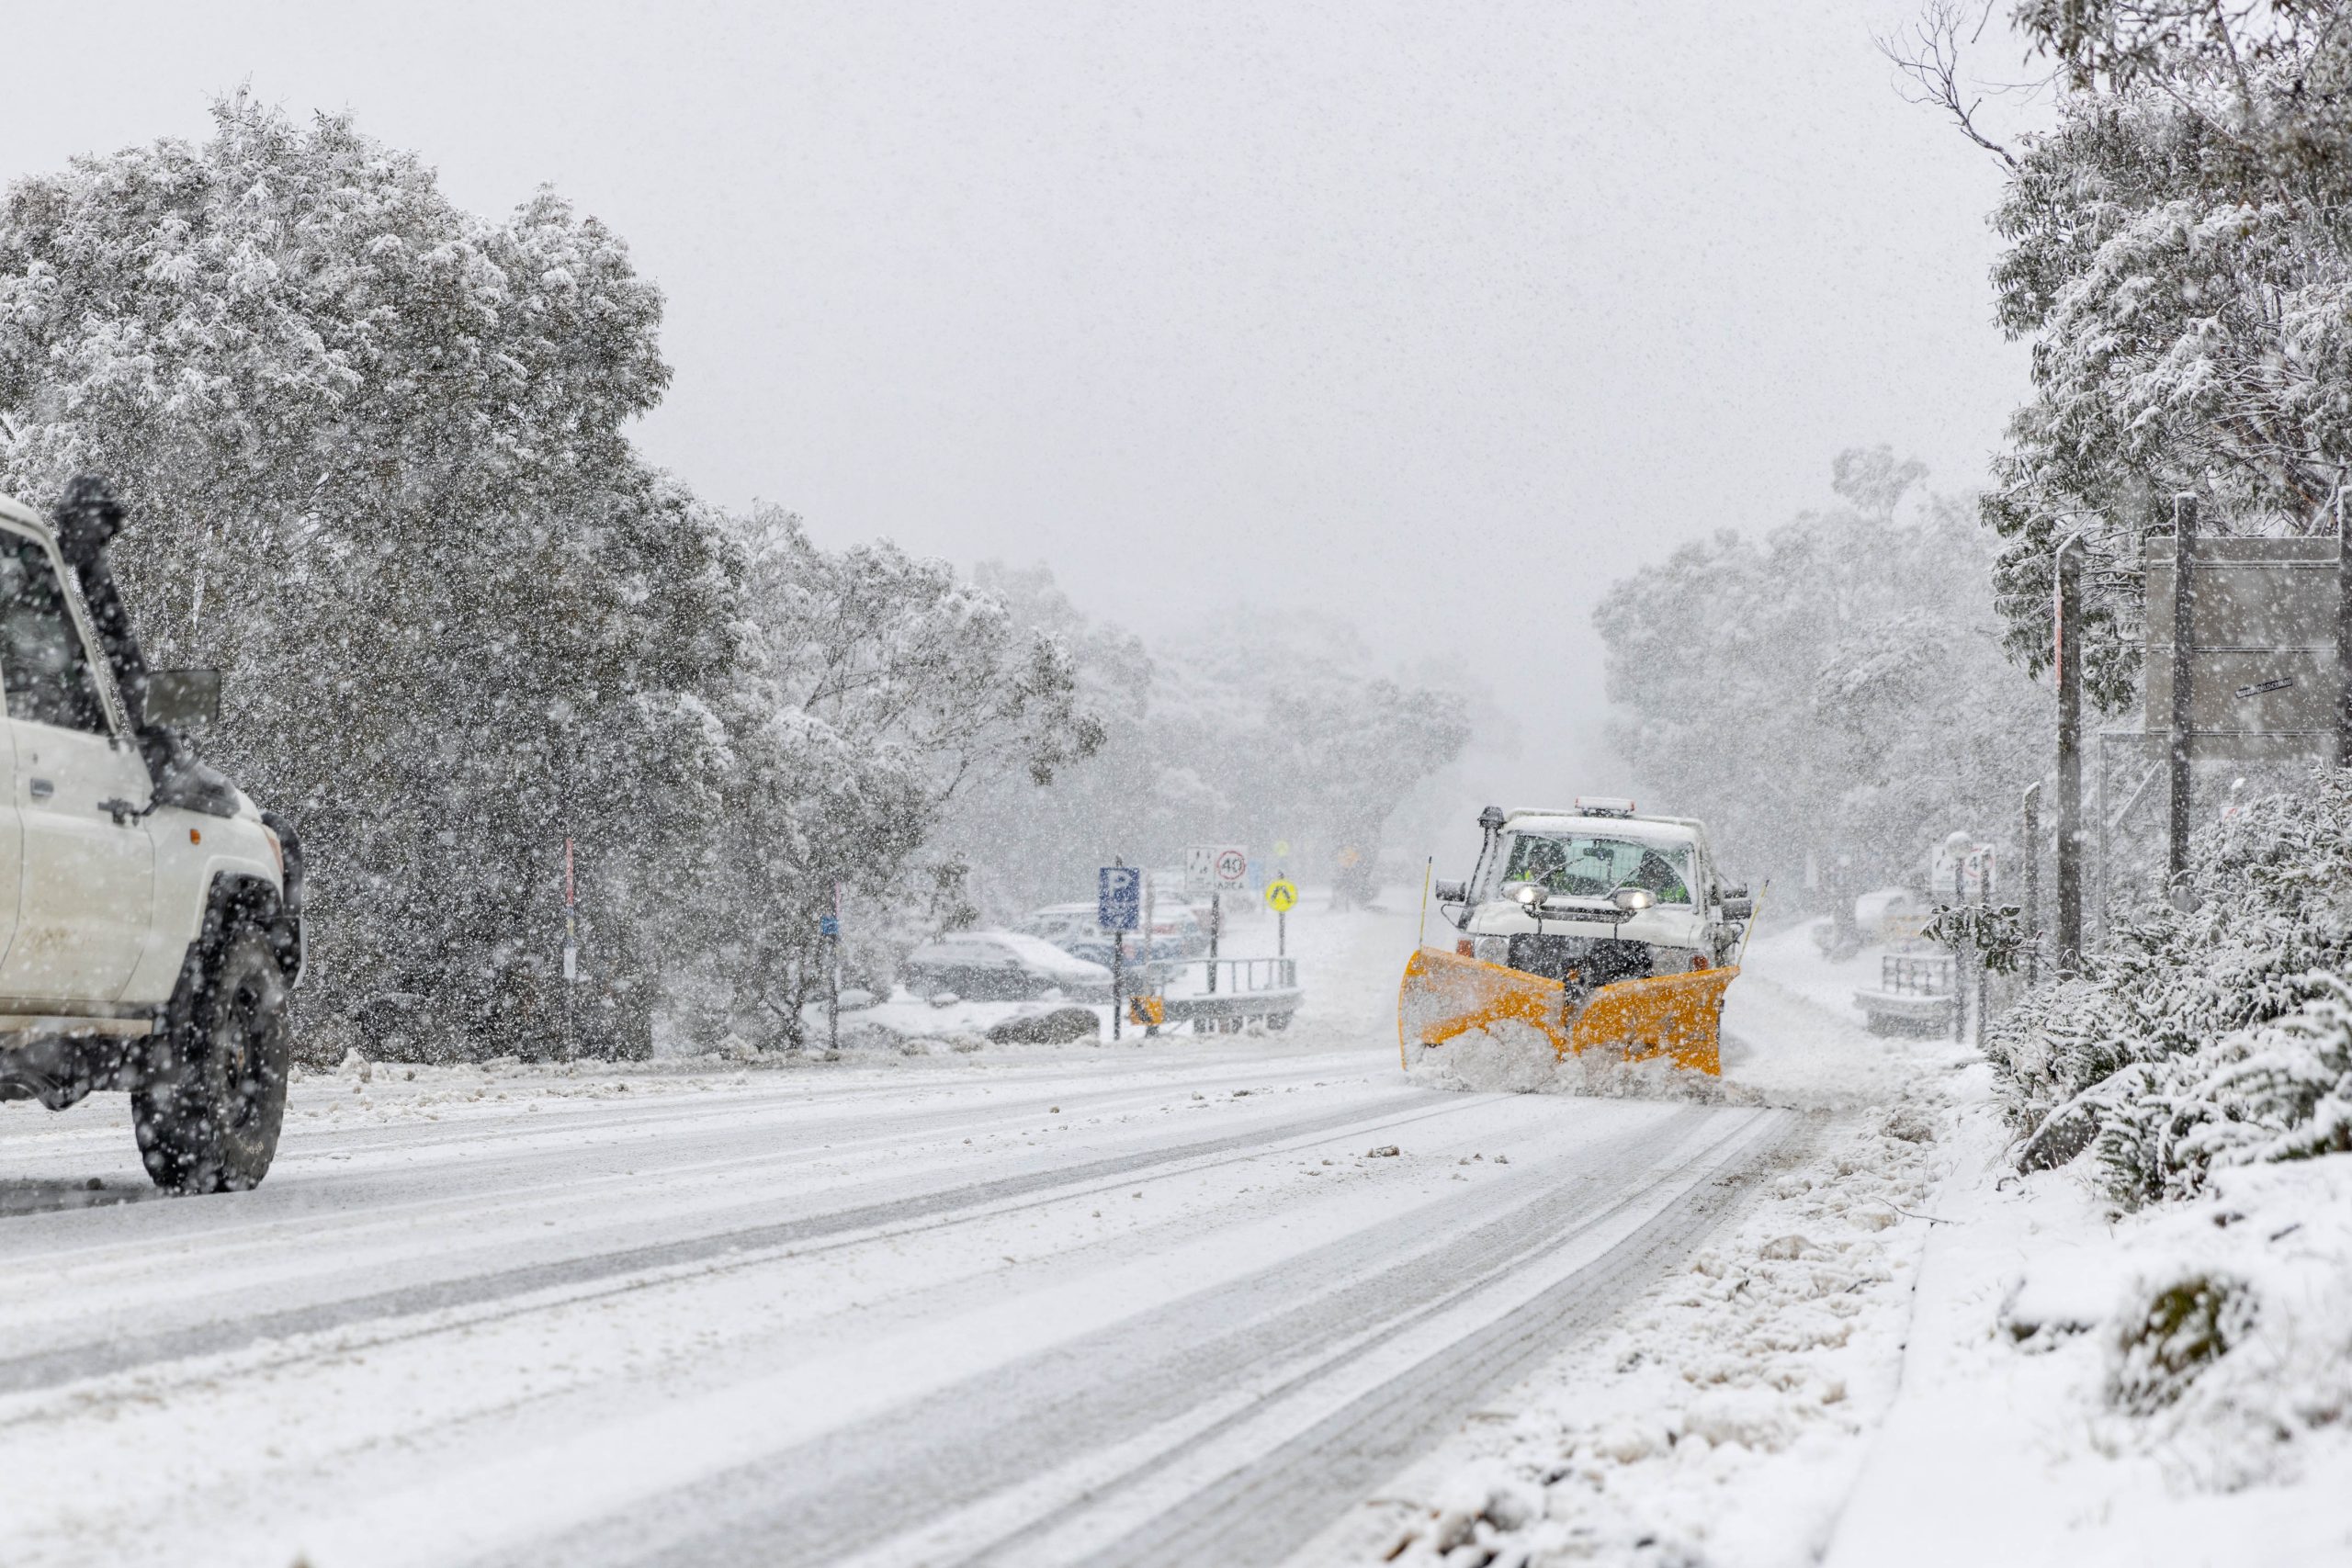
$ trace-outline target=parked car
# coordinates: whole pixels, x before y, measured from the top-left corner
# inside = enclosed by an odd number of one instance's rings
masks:
[[[973,931],[950,933],[918,947],[906,961],[904,976],[908,988],[924,996],[944,991],[976,999],[1020,999],[1039,997],[1048,991],[1107,990],[1112,977],[1107,967],[1075,957],[1047,941],[1021,931]]]
[[[1013,929],[1041,938],[1069,953],[1105,964],[1109,963],[1113,939],[1096,926],[1097,911],[1093,903],[1069,903],[1038,909]],[[1189,907],[1179,903],[1155,901],[1152,910],[1153,935],[1148,957],[1154,963],[1173,964],[1206,952],[1206,931]],[[1141,962],[1146,956],[1139,933],[1131,933],[1125,947],[1129,962]]]

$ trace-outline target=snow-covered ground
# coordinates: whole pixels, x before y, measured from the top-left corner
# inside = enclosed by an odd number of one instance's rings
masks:
[[[2064,1168],[2019,1178],[2002,1157],[2011,1140],[1994,1112],[1981,1066],[1963,1079],[1964,1103],[1920,1281],[1902,1394],[1871,1453],[1829,1562],[1860,1568],[1890,1561],[1957,1567],[1990,1562],[2051,1568],[2352,1563],[2352,1156],[2225,1171],[2200,1201],[2114,1218],[2094,1199],[2081,1172]],[[2183,1361],[2199,1331],[2150,1337],[2152,1309],[2166,1292],[2215,1282],[2235,1295],[2218,1313],[2235,1345],[2191,1376],[2168,1375],[2165,1360]]]
[[[164,1540],[177,1563],[404,1562],[1276,1561],[1462,1421],[1482,1395],[1602,1323],[1734,1209],[1804,1123],[1770,1108],[1440,1093],[1397,1071],[1391,999],[1409,915],[1295,918],[1311,1008],[1288,1033],[907,1054],[882,1048],[797,1066],[660,1063],[623,1069],[352,1067],[300,1078],[278,1167],[256,1192],[198,1201],[153,1201],[137,1171],[123,1101],[102,1097],[62,1115],[0,1109],[0,1562],[19,1565],[133,1562]]]
[[[152,1200],[116,1097],[59,1115],[0,1106],[0,1563],[110,1563],[170,1553],[185,1563],[777,1562],[1659,1563],[2238,1562],[2259,1520],[2301,1562],[2345,1561],[2344,1510],[2272,1504],[2343,1495],[2346,1448],[2280,1438],[2344,1397],[2346,1190],[2319,1203],[2278,1169],[2233,1176],[2217,1207],[2126,1222],[2123,1245],[2067,1172],[2004,1182],[1982,1067],[1950,1044],[1868,1036],[1844,996],[1875,961],[1826,965],[1800,930],[1760,940],[1731,997],[1724,1079],[1661,1099],[1461,1092],[1399,1071],[1393,999],[1415,912],[1328,914],[1310,904],[1292,923],[1308,1007],[1288,1033],[1050,1045],[871,1045],[827,1062],[347,1069],[300,1079],[278,1168],[257,1192],[200,1201]],[[2289,1301],[2268,1369],[2199,1384],[2150,1420],[2104,1414],[2120,1309],[2189,1261]]]
[[[1876,954],[1830,965],[1799,928],[1759,939],[1728,997],[1723,1079],[1695,1081],[1664,1067],[1599,1074],[1573,1065],[1518,1080],[1563,1092],[1668,1091],[1713,1102],[1777,1105],[1807,1111],[1805,1138],[1785,1147],[1758,1196],[1680,1267],[1634,1292],[1605,1330],[1570,1343],[1531,1376],[1491,1395],[1454,1435],[1329,1527],[1300,1558],[1312,1564],[1584,1562],[1796,1564],[1818,1560],[1899,1382],[1914,1280],[1928,1224],[1920,1214],[1940,1174],[1959,1054],[1947,1043],[1880,1039],[1864,1032],[1849,1002],[1857,976],[1876,974]],[[1445,1069],[1432,1051],[1419,1071],[1480,1082],[1501,1064]]]
[[[1727,1010],[1724,1081],[1709,1097],[1815,1108],[1815,1138],[1727,1226],[1601,1334],[1569,1345],[1532,1375],[1493,1395],[1449,1438],[1327,1529],[1299,1560],[1309,1564],[1780,1564],[2215,1568],[2263,1562],[2352,1564],[2352,1156],[2227,1171],[2208,1201],[2116,1217],[2075,1168],[2018,1176],[1984,1062],[1948,1042],[1883,1040],[1863,1032],[1851,994],[1878,972],[1875,951],[1833,964],[1801,929],[1759,940]],[[2229,1353],[2180,1376],[2205,1328],[2197,1303],[2216,1280]],[[2192,1304],[2188,1324],[2151,1336],[2164,1303]],[[1588,1088],[1571,1068],[1543,1087]]]

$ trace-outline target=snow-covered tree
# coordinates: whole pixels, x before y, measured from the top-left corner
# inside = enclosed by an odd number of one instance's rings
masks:
[[[2194,496],[2209,533],[2334,533],[2334,498],[2352,465],[2352,13],[2338,0],[2225,6],[2200,0],[2029,0],[2015,20],[2054,68],[2057,123],[2008,152],[2009,183],[1993,220],[2009,246],[1996,269],[1999,320],[2011,335],[2031,342],[2035,398],[2015,416],[1984,515],[2008,540],[1997,578],[2013,654],[2032,670],[2047,666],[2052,551],[2069,535],[2081,534],[2089,550],[2088,603],[2080,641],[2092,695],[2113,709],[2132,700],[2144,585],[2141,539],[2170,527],[2175,496]]]
[[[979,790],[957,816],[955,833],[980,874],[981,890],[1001,914],[1091,890],[1094,868],[1120,856],[1152,867],[1179,864],[1188,843],[1241,842],[1261,858],[1287,840],[1295,852],[1284,870],[1317,880],[1340,877],[1343,851],[1356,894],[1371,890],[1389,818],[1418,785],[1454,760],[1468,739],[1467,705],[1460,693],[1382,675],[1374,653],[1347,626],[1299,616],[1284,628],[1221,622],[1149,650],[1134,636],[1091,623],[1056,590],[1047,572],[989,566],[979,576],[1069,649],[1091,709],[1103,719],[1105,738],[1097,756],[1069,770],[1050,798],[1038,802],[998,785]]]
[[[2187,911],[2154,901],[2119,922],[2086,955],[2081,974],[2032,994],[1996,1027],[1987,1045],[2024,1139],[2018,1156],[2027,1168],[2065,1162],[2089,1150],[2110,1193],[2130,1203],[2197,1191],[2211,1167],[2352,1148],[2352,771],[2327,769],[2246,802],[2223,821],[2199,829],[2192,840]]]
[[[962,793],[984,780],[1029,797],[1101,744],[1102,724],[1082,707],[1069,657],[1056,637],[1020,623],[999,598],[958,579],[944,563],[910,557],[888,543],[831,553],[813,546],[797,517],[770,509],[745,519],[743,664],[723,706],[729,759],[720,776],[721,829],[712,840],[705,874],[721,926],[713,942],[738,1010],[791,1045],[802,1043],[802,1010],[825,982],[820,919],[835,908],[836,888],[855,906],[847,931],[862,946],[860,968],[885,967],[874,948],[971,919],[961,897],[964,866],[936,842],[943,817]]]
[[[365,1016],[377,992],[424,994],[450,1031],[490,1049],[542,1048],[551,1040],[563,839],[579,839],[595,939],[583,1027],[593,1042],[642,1047],[652,995],[637,948],[660,878],[640,874],[706,805],[703,712],[730,657],[733,581],[714,521],[634,457],[622,427],[655,402],[669,378],[655,339],[662,303],[616,236],[543,191],[498,223],[457,209],[424,164],[329,115],[303,126],[240,96],[216,104],[210,139],[129,149],[15,184],[0,214],[0,483],[40,502],[81,470],[108,476],[131,508],[119,566],[141,634],[157,662],[228,668],[224,721],[209,745],[254,794],[299,819],[315,862],[312,1016]]]
[[[1932,842],[1959,826],[1990,837],[2007,829],[2020,788],[2041,774],[2047,698],[2004,660],[1984,587],[1988,543],[1959,505],[1917,491],[1925,469],[1882,448],[1849,450],[1836,460],[1833,486],[1844,505],[1803,515],[1756,538],[1725,530],[1613,585],[1595,615],[1606,649],[1608,694],[1620,711],[1611,733],[1645,793],[1710,822],[1730,865],[1791,886],[1811,854],[1825,870],[1849,856],[1854,886],[1907,881]]]

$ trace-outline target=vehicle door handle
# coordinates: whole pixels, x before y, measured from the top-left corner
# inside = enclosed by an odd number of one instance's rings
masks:
[[[28,780],[29,793],[32,798],[38,800],[45,800],[53,796],[54,787],[52,781],[42,778],[35,777]]]

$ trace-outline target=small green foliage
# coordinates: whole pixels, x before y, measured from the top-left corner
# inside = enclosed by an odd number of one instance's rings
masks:
[[[2017,972],[2030,939],[2019,906],[1990,906],[1962,904],[1938,906],[1923,934],[1962,956],[1973,954],[1989,971],[1998,975]]]
[[[2256,1317],[2256,1299],[2245,1282],[2219,1275],[2195,1275],[2157,1290],[2141,1314],[2126,1322],[2119,1337],[2109,1388],[2109,1403],[2132,1414],[2148,1414],[2176,1402],[2202,1371],[2248,1337]]]

